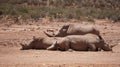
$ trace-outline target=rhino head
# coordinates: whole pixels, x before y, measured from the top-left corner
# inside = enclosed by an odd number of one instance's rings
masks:
[[[103,50],[108,51],[112,51],[112,48],[109,44],[105,43],[104,44]]]
[[[43,47],[42,42],[43,44],[43,39],[45,38],[41,37],[38,38],[34,37],[33,37],[32,41],[30,40],[25,43],[20,43],[21,47],[22,46],[21,50],[33,49],[42,48]]]
[[[67,35],[68,34],[66,34],[70,25],[63,25],[65,26],[61,26],[63,27],[61,28],[56,32],[52,33],[54,34],[50,34],[46,31],[42,31],[49,37],[63,37]]]
[[[27,44],[20,43],[21,47],[22,46],[21,50],[25,50],[30,48],[29,47]]]

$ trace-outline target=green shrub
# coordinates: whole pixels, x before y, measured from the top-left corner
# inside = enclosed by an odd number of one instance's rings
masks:
[[[4,15],[17,16],[21,16],[26,19],[28,18],[32,18],[36,20],[37,19],[46,17],[46,16],[51,18],[58,19],[71,19],[84,20],[82,19],[89,21],[94,21],[93,17],[94,18],[99,19],[103,19],[107,18],[116,22],[116,21],[120,21],[120,0],[6,0],[2,1],[2,0],[0,2],[0,15]]]

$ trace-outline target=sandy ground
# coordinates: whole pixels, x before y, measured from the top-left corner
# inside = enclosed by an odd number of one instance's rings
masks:
[[[96,25],[100,30],[102,36],[106,41],[107,42],[111,45],[117,44],[117,46],[113,47],[113,52],[104,52],[106,51],[93,52],[75,51],[71,52],[65,51],[56,51],[38,50],[20,50],[21,46],[20,47],[19,43],[25,40],[29,40],[34,36],[46,36],[43,32],[44,30],[51,29],[58,29],[63,25],[69,23],[51,23],[43,24],[25,25],[13,25],[9,27],[1,26],[0,29],[0,67],[120,67],[120,23],[115,23],[117,24],[110,23],[103,21],[96,21]],[[79,23],[72,23],[75,24],[81,24]]]

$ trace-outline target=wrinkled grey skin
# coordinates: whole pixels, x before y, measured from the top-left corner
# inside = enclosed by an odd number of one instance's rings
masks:
[[[104,42],[104,40],[101,40],[97,35],[91,34],[88,34],[84,35],[71,35],[61,38],[60,40],[53,44],[49,47],[46,49],[51,50],[55,48],[56,48],[63,51],[66,51],[70,49],[77,51],[97,51],[98,49],[99,48],[105,51],[112,51],[112,49],[109,45]]]
[[[102,38],[100,35],[100,33],[98,29],[93,25],[83,25],[77,24],[79,25],[71,24],[67,24],[69,25],[64,25],[59,31],[53,34],[52,35],[47,32],[48,31],[44,31],[45,34],[49,37],[64,37],[68,35],[82,35],[90,33],[98,35],[101,40]]]
[[[96,35],[92,34],[88,34],[84,35],[70,35],[65,37],[59,38],[55,39],[57,38],[50,37],[52,38],[46,37],[33,38],[33,39],[30,43],[26,44],[21,43],[22,49],[22,50],[35,49],[44,49],[53,50],[57,50],[66,51],[70,49],[78,51],[98,51],[98,48],[102,49],[106,51],[112,51],[112,48],[102,40]]]
[[[24,43],[20,43],[22,47],[21,50],[35,49],[46,49],[53,44],[54,44],[54,43],[56,39],[55,38],[51,38],[47,37],[48,38],[40,37],[34,37],[33,40],[28,43],[29,44]]]

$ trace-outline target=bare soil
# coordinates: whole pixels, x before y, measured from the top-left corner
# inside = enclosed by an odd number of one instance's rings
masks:
[[[3,26],[1,24],[0,29],[0,67],[120,67],[120,23],[114,23],[114,24],[107,21],[101,21],[97,20],[95,23],[95,24],[99,29],[103,38],[105,39],[105,41],[111,45],[117,44],[117,46],[113,47],[113,52],[107,52],[103,51],[95,52],[74,51],[73,52],[63,51],[57,51],[39,50],[21,50],[20,51],[21,47],[19,43],[25,40],[29,40],[32,39],[33,36],[42,36],[46,37],[46,36],[43,32],[44,30],[51,29],[59,29],[62,25],[67,24],[69,24],[69,22],[64,23],[62,22],[56,23],[58,22],[52,23],[47,23],[45,24],[41,23],[26,25],[13,25],[9,27]],[[89,24],[85,22],[80,22],[78,23],[76,22],[70,24]]]

